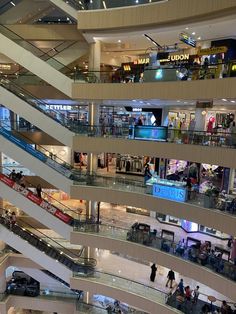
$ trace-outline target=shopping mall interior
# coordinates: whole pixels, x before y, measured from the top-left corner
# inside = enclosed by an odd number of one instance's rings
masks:
[[[167,314],[236,313],[236,149],[236,36],[236,4],[234,0],[37,0],[0,0],[0,314],[47,314],[106,313]]]

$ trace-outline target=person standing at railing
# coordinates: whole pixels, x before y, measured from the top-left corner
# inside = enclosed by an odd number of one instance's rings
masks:
[[[16,174],[15,169],[13,169],[9,176],[9,178],[13,180],[15,183],[16,179]]]
[[[148,163],[145,165],[144,172],[144,184],[146,184],[146,183],[152,176],[151,172],[150,171],[150,165]]]
[[[10,228],[11,230],[14,225],[15,225],[16,221],[16,216],[15,212],[12,212],[10,218]]]
[[[40,184],[38,184],[36,188],[36,192],[38,197],[41,198],[42,198],[42,188]]]

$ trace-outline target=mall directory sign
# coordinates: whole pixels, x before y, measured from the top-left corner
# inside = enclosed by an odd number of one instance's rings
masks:
[[[153,185],[153,196],[165,199],[172,200],[178,202],[185,202],[187,199],[187,193],[186,188],[182,187],[175,186],[171,185],[165,185],[157,183]]]
[[[146,126],[131,126],[129,132],[130,138],[138,139],[142,140],[157,141],[167,141],[168,133],[168,128],[166,127]]]

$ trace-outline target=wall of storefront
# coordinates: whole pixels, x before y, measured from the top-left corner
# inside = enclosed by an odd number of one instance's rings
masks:
[[[198,145],[167,143],[153,141],[153,142],[146,141],[111,138],[102,138],[97,137],[95,138],[89,137],[89,140],[87,137],[75,136],[73,139],[73,150],[96,153],[104,152],[121,153],[142,156],[144,155],[169,159],[186,160],[194,162],[213,164],[231,168],[236,168],[235,149],[230,149],[218,147],[210,147]]]

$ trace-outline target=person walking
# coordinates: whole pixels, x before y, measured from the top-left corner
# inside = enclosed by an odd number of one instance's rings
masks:
[[[166,285],[167,288],[170,281],[170,287],[172,290],[173,284],[174,279],[175,281],[175,272],[174,274],[173,270],[170,270],[168,273],[167,277],[168,279]]]
[[[145,185],[146,183],[152,176],[151,172],[150,171],[150,165],[148,163],[145,165],[144,172],[144,181]]]
[[[12,212],[11,216],[10,217],[10,229],[12,229],[16,222],[16,216],[15,212]]]
[[[19,172],[17,172],[16,175],[16,183],[20,184],[20,180],[21,180],[23,176],[23,172],[21,171]]]
[[[150,281],[154,282],[155,280],[157,268],[155,264],[152,264],[151,269]]]
[[[196,304],[197,304],[200,292],[199,291],[199,286],[196,286],[196,287],[193,292],[193,303]]]
[[[184,286],[183,279],[180,279],[180,281],[177,288],[181,295],[184,295]]]
[[[16,174],[15,169],[13,169],[9,176],[9,178],[13,180],[15,183],[16,179]]]
[[[41,192],[42,194],[42,188],[40,184],[38,184],[36,188],[37,196],[40,198],[42,198]]]

